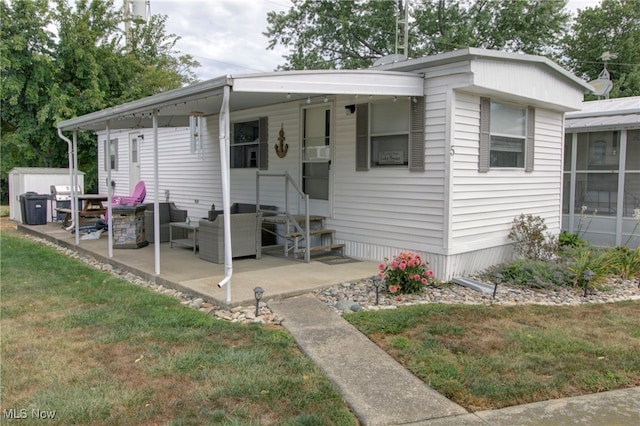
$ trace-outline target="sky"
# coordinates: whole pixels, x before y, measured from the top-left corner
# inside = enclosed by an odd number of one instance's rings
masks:
[[[176,47],[182,54],[191,54],[202,66],[194,70],[200,81],[230,74],[241,74],[274,71],[278,65],[284,63],[282,56],[287,52],[279,46],[272,50],[267,50],[268,38],[262,34],[267,28],[267,11],[287,11],[291,5],[290,0],[150,0],[151,13],[167,15],[166,31],[181,37]],[[568,6],[571,11],[599,5],[600,0],[570,0]]]

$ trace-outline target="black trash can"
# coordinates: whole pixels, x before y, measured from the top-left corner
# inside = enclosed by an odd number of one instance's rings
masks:
[[[46,225],[47,221],[47,203],[50,196],[34,193],[36,192],[29,192],[20,195],[21,208],[22,212],[22,222],[29,225]]]

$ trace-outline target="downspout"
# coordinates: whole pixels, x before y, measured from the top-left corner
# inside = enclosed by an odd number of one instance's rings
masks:
[[[77,132],[75,129],[73,132],[72,144],[73,142],[73,160],[74,164],[73,168],[72,191],[75,191],[76,195],[75,201],[72,196],[72,201],[75,205],[75,210],[78,216],[74,222],[75,226],[75,233],[76,245],[79,245],[80,237],[80,219],[78,210],[77,197],[77,189],[79,188],[78,181],[78,158],[77,151],[78,153],[77,140]]]
[[[225,277],[219,282],[218,287],[226,286],[226,302],[230,304],[231,298],[231,278],[233,273],[232,260],[231,232],[230,203],[230,180],[229,157],[229,146],[230,142],[229,127],[229,104],[230,86],[225,84],[221,108],[219,116],[219,141],[222,189],[224,226],[225,271]]]
[[[106,156],[105,160],[107,164],[107,211],[108,221],[107,225],[108,233],[108,258],[113,258],[113,241],[112,224],[113,220],[112,207],[112,200],[111,169],[111,159],[110,126],[110,121],[106,121]]]
[[[63,135],[62,130],[58,127],[58,136],[64,141],[68,144],[68,151],[69,173],[72,197],[71,201],[72,223],[76,223],[78,218],[77,217],[77,192],[76,188],[74,184],[74,151],[72,145],[72,141]],[[79,243],[79,235],[76,229],[76,245],[80,244]],[[74,130],[74,139],[76,134]]]
[[[159,194],[159,175],[158,166],[159,162],[158,145],[158,114],[157,110],[154,110],[152,115],[153,131],[153,145],[154,181],[154,237],[154,271],[156,276],[160,274],[160,239],[159,241],[160,231]]]

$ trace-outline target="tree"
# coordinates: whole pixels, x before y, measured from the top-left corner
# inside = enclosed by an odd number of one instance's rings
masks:
[[[571,70],[578,76],[588,81],[596,79],[604,68],[604,62],[602,56],[605,52],[616,53],[618,59],[613,59],[606,65],[614,84],[610,98],[633,96],[640,96],[640,3],[636,0],[603,0],[599,7],[588,8],[579,11],[572,32],[564,40],[564,56],[562,60],[563,65]],[[592,99],[596,97],[589,94],[588,99]]]
[[[288,62],[278,69],[329,69],[333,68],[352,69],[370,65],[375,59],[391,53],[395,42],[395,26],[396,6],[395,1],[315,0],[292,0],[293,5],[288,12],[269,12],[267,17],[268,27],[264,35],[270,38],[269,48],[273,49],[276,45],[281,44],[290,48],[290,54],[284,57]]]
[[[409,57],[416,57],[449,51],[462,47],[476,47],[536,54],[552,52],[558,48],[557,41],[563,37],[567,29],[570,16],[565,10],[567,0],[479,0],[471,2],[467,0],[424,0],[410,3],[412,19],[409,30]],[[279,44],[289,48],[291,54],[284,56],[288,63],[278,68],[285,69],[328,68],[363,68],[371,66],[374,60],[395,51],[396,16],[407,8],[408,0],[372,0],[366,1],[346,0],[337,2],[329,0],[292,0],[293,5],[288,12],[270,12],[267,17],[268,27],[264,34],[270,39],[269,49]]]
[[[115,9],[112,0],[77,0],[73,9],[66,0],[55,0],[53,9],[47,0],[2,0],[0,4],[2,22],[0,51],[2,91],[2,155],[1,174],[3,193],[6,199],[6,179],[8,171],[15,166],[48,167],[68,167],[67,146],[58,136],[54,124],[63,120],[192,83],[196,81],[192,68],[200,65],[189,55],[181,55],[173,49],[179,37],[165,32],[166,17],[154,15],[148,23],[137,21],[133,23],[127,44],[120,25],[123,20],[122,11]],[[97,158],[95,137],[81,131],[78,135],[79,168],[86,173],[85,182],[86,189],[95,189],[97,185]]]

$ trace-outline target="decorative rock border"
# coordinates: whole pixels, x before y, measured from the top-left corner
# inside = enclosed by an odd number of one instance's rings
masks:
[[[606,284],[607,290],[590,293],[585,299],[582,288],[565,288],[556,290],[537,291],[529,288],[521,288],[502,284],[498,286],[495,299],[491,295],[457,285],[447,284],[440,286],[428,286],[422,295],[391,295],[381,288],[379,295],[379,304],[375,303],[376,299],[375,288],[369,279],[353,283],[344,283],[340,285],[317,290],[314,295],[340,313],[368,310],[395,309],[399,306],[436,303],[455,304],[468,304],[501,305],[510,306],[524,304],[534,304],[564,306],[571,306],[595,303],[609,303],[630,300],[640,300],[640,286],[638,280],[626,280],[611,278]]]

